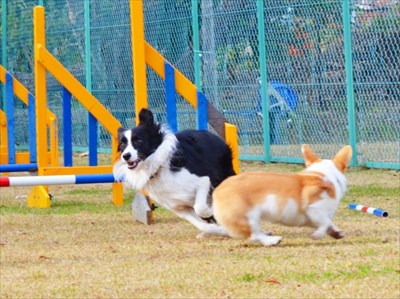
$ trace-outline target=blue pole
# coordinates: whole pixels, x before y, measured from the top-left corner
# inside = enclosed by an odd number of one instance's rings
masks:
[[[207,100],[205,94],[199,91],[198,90],[197,94],[198,114],[197,112],[198,120],[198,129],[201,130],[207,130],[208,128],[208,124],[207,126],[208,120],[208,113]]]
[[[30,93],[28,93],[28,111],[29,131],[29,144],[30,162],[32,163],[36,163],[37,150],[36,147],[36,128],[35,107],[35,100],[34,96]]]
[[[38,168],[36,163],[29,163],[27,164],[4,164],[0,165],[0,173],[15,172],[35,171],[38,169]]]
[[[96,118],[90,113],[89,114],[89,119],[88,123],[89,129],[89,165],[92,166],[97,166],[98,162],[97,157],[97,140],[98,132],[97,127],[98,129],[98,123]]]
[[[116,182],[115,178],[114,178],[113,174],[95,174],[93,175],[77,175],[76,178],[76,184],[84,184],[103,183],[112,183]]]
[[[15,126],[14,105],[14,101],[13,82],[13,78],[7,71],[6,76],[6,97],[5,101],[6,105],[7,127],[8,143],[8,164],[16,164],[15,155],[15,150],[16,152],[15,143]]]
[[[86,89],[90,92],[92,92],[92,83],[91,60],[91,42],[90,37],[91,33],[90,14],[90,0],[84,0],[84,9],[85,31],[85,60],[86,82]],[[90,113],[88,113],[88,124],[89,146],[89,166],[96,166],[98,163],[97,151],[98,145],[98,123],[96,118]]]
[[[165,70],[165,76],[166,98],[166,105],[167,117],[167,121],[170,127],[173,132],[178,132],[177,115],[176,99],[175,82],[175,71],[173,67],[167,62],[165,60],[164,64]]]
[[[62,89],[63,109],[63,129],[64,151],[64,166],[71,166],[73,165],[72,154],[72,123],[71,100],[71,94],[67,89],[63,87]]]

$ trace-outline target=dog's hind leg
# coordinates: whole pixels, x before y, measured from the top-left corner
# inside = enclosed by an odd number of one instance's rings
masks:
[[[309,207],[306,212],[307,217],[309,218],[313,226],[317,228],[310,236],[314,239],[319,239],[325,236],[329,228],[334,226],[331,220],[325,211],[319,209],[315,207]]]
[[[193,209],[189,208],[188,209],[182,210],[174,210],[175,213],[180,217],[186,220],[192,224],[196,227],[202,232],[198,237],[202,237],[206,235],[214,235],[227,236],[228,234],[226,230],[223,227],[216,224],[210,223],[206,223],[201,217],[197,215]]]
[[[241,218],[239,217],[235,217],[236,231],[238,233],[246,236],[247,240],[252,243],[254,242],[258,242],[265,246],[269,246],[276,245],[280,243],[283,237],[277,236],[272,236],[267,233],[263,232],[261,226],[262,212],[258,209],[254,209],[247,213],[246,217]],[[238,229],[241,228],[241,230]]]
[[[211,185],[211,183],[209,177],[205,176],[204,177],[200,177],[198,183],[198,187],[195,198],[194,210],[196,214],[203,218],[208,218],[212,216],[213,214],[212,209],[210,205],[208,205],[207,200],[209,193]]]
[[[340,239],[344,237],[345,237],[346,234],[343,232],[336,226],[332,223],[329,227],[327,231],[328,234],[332,237],[336,239]]]

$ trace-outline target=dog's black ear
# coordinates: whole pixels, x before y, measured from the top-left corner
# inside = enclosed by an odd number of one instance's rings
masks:
[[[121,140],[125,131],[126,131],[126,129],[122,127],[118,128],[118,140]]]
[[[147,126],[151,126],[154,125],[154,118],[152,112],[149,110],[144,108],[140,110],[139,117],[139,125]]]

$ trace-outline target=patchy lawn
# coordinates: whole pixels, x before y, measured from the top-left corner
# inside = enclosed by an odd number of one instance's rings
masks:
[[[294,228],[266,224],[265,228],[284,238],[278,246],[266,248],[258,245],[249,245],[243,241],[219,237],[196,239],[198,232],[196,228],[160,207],[154,212],[155,223],[149,226],[132,221],[130,203],[134,193],[126,189],[124,207],[116,207],[111,204],[111,190],[109,185],[50,186],[50,192],[53,196],[51,209],[39,210],[26,208],[26,196],[30,189],[21,187],[0,189],[0,248],[1,252],[0,275],[0,298],[7,298],[180,298],[231,297],[252,298],[400,298],[400,252],[399,247],[400,213],[400,175],[399,171],[352,169],[348,173],[350,187],[335,217],[335,223],[349,235],[339,241],[328,237],[318,241],[309,238],[310,228]],[[302,169],[300,165],[241,163],[242,170],[294,171]],[[350,201],[386,210],[390,214],[387,219],[347,209]]]

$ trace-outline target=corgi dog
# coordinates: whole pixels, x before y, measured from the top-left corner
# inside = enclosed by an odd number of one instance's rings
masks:
[[[276,245],[283,239],[279,236],[271,236],[262,231],[260,224],[262,220],[274,223],[279,223],[290,226],[310,226],[317,229],[310,236],[314,239],[319,239],[327,234],[336,239],[344,238],[345,234],[331,221],[346,190],[347,186],[347,180],[344,174],[352,157],[352,149],[349,145],[345,146],[336,154],[332,160],[320,159],[308,145],[302,145],[302,153],[305,161],[306,169],[298,173],[292,174],[282,174],[267,172],[249,172],[230,177],[221,183],[213,192],[213,204],[214,216],[218,223],[226,229],[230,237],[243,239],[244,238],[252,242],[258,242],[265,246]]]

